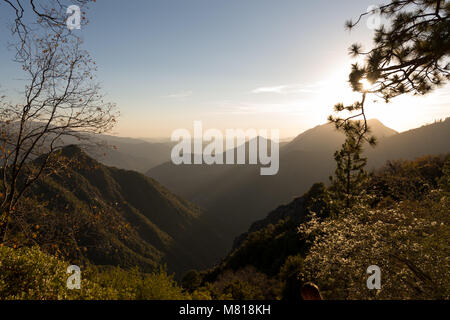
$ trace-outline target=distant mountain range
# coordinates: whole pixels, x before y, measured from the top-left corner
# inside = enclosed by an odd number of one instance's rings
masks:
[[[106,135],[100,135],[95,137],[94,141],[98,141],[105,145],[103,148],[91,147],[86,149],[89,155],[105,165],[116,167],[121,169],[132,170],[144,173],[151,168],[164,163],[170,160],[171,149],[175,143],[168,141],[144,141],[143,139],[125,138]],[[77,141],[70,139],[65,144],[77,144]]]
[[[281,204],[287,203],[307,191],[310,186],[317,182],[328,182],[328,177],[333,174],[335,167],[333,155],[344,141],[344,136],[328,123],[304,132],[289,143],[282,146],[280,150],[280,170],[277,176],[259,176],[259,167],[244,165],[225,166],[187,165],[176,166],[169,162],[160,165],[149,170],[146,174],[155,179],[173,192],[195,203],[205,210],[205,217],[220,221],[222,235],[230,245],[234,237],[244,232],[252,222],[262,219],[270,208],[275,208]],[[385,126],[379,120],[370,120],[369,124],[373,133],[378,139],[378,146],[374,148],[367,147],[365,152],[369,159],[369,168],[377,168],[388,160],[403,159],[412,159],[427,154],[442,154],[450,151],[450,146],[446,137],[450,137],[450,117],[444,121],[432,124],[403,133],[399,133]]]
[[[92,151],[88,153],[93,156],[102,163],[106,165],[128,170],[132,170],[144,173],[151,168],[163,163],[169,160],[171,151],[173,144],[169,142],[149,142],[138,139],[114,137],[105,135],[100,138],[114,148],[110,148],[103,152],[98,152]]]

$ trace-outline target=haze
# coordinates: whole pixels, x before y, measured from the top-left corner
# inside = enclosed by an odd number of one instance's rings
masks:
[[[151,1],[139,0],[128,2],[108,0],[91,5],[88,15],[90,22],[87,28],[77,31],[85,40],[85,45],[99,66],[98,77],[109,100],[117,103],[121,113],[120,121],[113,134],[131,137],[169,137],[174,130],[181,128],[192,129],[194,120],[202,120],[206,128],[279,129],[282,138],[293,137],[309,128],[325,122],[335,103],[341,101],[353,102],[352,93],[346,81],[352,60],[347,56],[347,48],[354,42],[363,42],[367,48],[371,45],[372,32],[365,23],[350,33],[344,29],[344,22],[367,9],[374,1],[318,1],[228,0],[224,1],[190,0]],[[424,98],[404,97],[395,100],[388,106],[380,103],[368,105],[367,113],[370,118],[377,118],[387,126],[400,132],[447,117],[450,93],[447,86]],[[8,28],[0,28],[2,72],[0,79],[0,93],[14,93],[22,89],[17,71],[18,66],[11,62],[12,53],[5,47],[9,39]],[[0,11],[0,24],[7,24],[7,13]]]

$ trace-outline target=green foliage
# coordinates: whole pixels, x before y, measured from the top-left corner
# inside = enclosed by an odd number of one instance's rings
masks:
[[[236,280],[227,284],[223,289],[223,294],[229,294],[233,300],[263,300],[264,298],[260,286],[254,286],[247,282],[243,282],[239,280]]]
[[[224,287],[218,288],[216,283],[228,273],[235,273],[247,267],[253,267],[271,279],[279,281],[282,287],[280,298],[297,302],[300,298],[300,289],[305,282],[311,281],[318,284],[326,299],[427,299],[448,297],[446,271],[449,266],[449,222],[448,209],[450,205],[448,195],[439,190],[448,178],[448,159],[443,156],[426,156],[413,161],[390,162],[383,168],[367,176],[365,201],[358,202],[345,214],[329,215],[334,210],[345,211],[345,206],[334,205],[333,193],[322,184],[316,184],[300,198],[271,212],[266,219],[256,222],[249,233],[242,236],[235,249],[220,265],[203,276],[202,290],[208,291],[212,299],[225,299]],[[366,287],[366,268],[374,263],[382,268],[382,292],[377,295]],[[228,281],[228,294],[237,296],[246,290],[246,286]],[[299,224],[310,235],[298,237]],[[432,278],[432,286],[427,278]]]
[[[160,269],[151,273],[142,273],[136,268],[127,271],[117,267],[110,267],[99,271],[91,275],[91,279],[103,287],[109,287],[114,288],[117,299],[126,300],[182,300],[190,297],[183,293],[183,290],[167,272],[165,268],[160,267]]]
[[[439,181],[439,186],[448,194],[450,194],[450,157],[448,157],[448,158],[443,169],[443,175]]]
[[[331,213],[333,209],[332,200],[332,195],[329,189],[322,183],[315,183],[310,189],[310,190],[303,195],[308,214],[312,211],[322,217],[328,217]]]
[[[192,297],[184,294],[182,288],[177,285],[172,276],[168,275],[165,269],[161,268],[157,271],[147,274],[141,273],[136,269],[126,270],[116,267],[103,268],[92,266],[81,267],[81,290],[68,290],[66,284],[69,276],[66,272],[69,264],[60,259],[46,254],[36,247],[30,248],[14,249],[6,247],[0,247],[0,300],[12,300],[69,300],[73,299],[100,300],[181,300],[188,299]]]
[[[285,264],[281,267],[279,275],[280,280],[284,282],[283,292],[282,293],[283,300],[292,301],[292,302],[301,300],[301,289],[303,285],[303,282],[299,275],[303,273],[304,267],[304,259],[300,254],[295,256],[291,256],[287,258]]]
[[[45,254],[36,247],[30,248],[14,249],[1,246],[0,249],[0,299],[5,300],[16,300],[20,299],[31,300],[50,300],[73,299],[106,299],[112,295],[114,297],[113,291],[109,288],[104,288],[86,279],[82,279],[82,288],[80,291],[76,290],[67,290],[66,283],[68,276],[66,272],[68,264],[54,257]]]
[[[214,283],[209,283],[205,286],[211,291],[211,296],[216,299],[250,300],[275,300],[280,298],[282,285],[279,281],[273,278],[269,278],[266,274],[259,272],[253,267],[249,266],[237,271],[227,270],[221,274]]]
[[[218,258],[212,251],[221,247],[221,242],[212,231],[212,227],[199,218],[201,211],[195,206],[169,192],[157,182],[138,173],[104,166],[88,156],[76,146],[68,146],[62,150],[62,156],[71,160],[71,165],[64,170],[46,176],[36,182],[17,206],[9,224],[9,231],[5,245],[12,246],[30,246],[36,244],[49,254],[59,254],[69,261],[79,264],[89,262],[95,264],[120,266],[127,269],[137,266],[144,271],[150,272],[162,263],[167,263],[170,271],[181,273],[193,267],[206,267]]]
[[[330,177],[331,183],[331,191],[335,202],[335,206],[350,209],[356,203],[360,201],[364,195],[368,180],[368,173],[364,170],[368,159],[362,156],[363,151],[362,146],[364,142],[363,136],[367,131],[359,121],[355,123],[347,123],[343,128],[346,135],[346,139],[340,150],[335,153],[334,157],[337,165],[334,177]]]
[[[194,270],[189,270],[183,277],[181,283],[183,288],[189,292],[193,292],[199,287],[200,287],[202,281],[202,277],[198,271]]]
[[[302,251],[303,243],[298,237],[295,231],[295,226],[298,224],[289,219],[279,221],[277,225],[270,225],[259,231],[250,234],[242,246],[231,254],[220,268],[223,270],[229,269],[238,270],[248,265],[254,266],[259,270],[269,275],[274,276],[278,273],[280,268],[288,256]]]
[[[300,225],[299,229],[303,238],[311,245],[304,261],[305,268],[299,273],[304,281],[316,282],[327,299],[450,299],[448,278],[446,275],[449,264],[450,247],[447,240],[450,234],[448,209],[450,205],[449,199],[445,192],[445,184],[448,179],[448,155],[446,156],[427,156],[411,161],[402,161],[388,162],[386,166],[371,175],[367,187],[369,202],[357,202],[349,211],[344,207],[336,208],[347,214],[327,217],[314,216],[309,222]],[[367,276],[364,271],[371,265],[378,265],[382,271],[382,291],[368,291],[365,282]]]
[[[390,199],[394,202],[404,200],[420,200],[431,192],[439,187],[439,183],[443,183],[446,179],[444,162],[449,162],[450,156],[426,156],[412,161],[390,161],[383,167],[375,172],[372,176],[368,192],[376,195],[373,205],[381,204]]]

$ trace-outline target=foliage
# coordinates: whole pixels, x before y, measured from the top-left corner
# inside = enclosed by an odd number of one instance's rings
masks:
[[[346,215],[331,216],[325,219],[313,213],[312,219],[300,225],[299,230],[302,236],[311,245],[303,263],[303,269],[299,273],[304,281],[312,281],[318,283],[325,297],[333,299],[436,299],[449,298],[449,283],[445,275],[449,265],[450,247],[447,240],[450,234],[448,210],[450,202],[443,189],[449,175],[448,156],[428,156],[411,161],[390,161],[381,169],[371,175],[366,188],[368,201],[356,201],[349,207],[340,205],[333,207]],[[365,272],[370,265],[378,265],[382,271],[383,286],[381,291],[369,291],[364,280],[368,277]]]
[[[299,254],[294,256],[290,256],[286,259],[285,264],[281,267],[279,275],[280,280],[284,283],[283,290],[282,294],[283,300],[292,301],[297,301],[301,300],[301,289],[303,285],[303,281],[300,277],[300,275],[303,271],[304,267],[304,258]]]
[[[450,193],[450,157],[448,157],[443,169],[443,175],[439,180],[439,185],[447,195],[447,197]]]
[[[117,115],[114,104],[104,102],[99,84],[94,82],[95,64],[86,51],[82,49],[82,41],[67,29],[64,24],[65,8],[61,1],[47,0],[36,7],[33,1],[29,1],[29,6],[24,6],[25,1],[18,0],[14,3],[10,1],[4,1],[9,10],[15,11],[16,17],[12,28],[14,59],[24,73],[24,90],[10,102],[3,96],[0,101],[0,243],[5,240],[9,225],[9,218],[14,214],[15,208],[25,193],[41,176],[52,173],[56,170],[64,170],[67,163],[60,163],[60,152],[67,139],[94,143],[93,135],[110,131],[115,126]],[[24,18],[25,10],[30,11],[33,23]],[[92,0],[76,0],[81,5],[85,5]],[[29,162],[37,158],[40,159],[29,166]]]
[[[270,213],[266,219],[256,222],[249,233],[242,236],[234,250],[218,267],[198,275],[204,279],[200,288],[208,292],[213,299],[225,298],[222,291],[213,284],[226,273],[233,273],[250,266],[281,283],[282,289],[278,297],[290,301],[299,301],[302,284],[311,281],[318,284],[326,299],[420,299],[447,298],[449,293],[441,288],[448,288],[445,277],[449,265],[448,224],[448,199],[443,190],[442,184],[448,181],[448,156],[427,156],[411,161],[390,161],[382,168],[367,175],[364,200],[356,202],[346,214],[338,214],[346,211],[344,203],[336,206],[333,189],[317,183],[304,195]],[[377,295],[366,287],[366,268],[374,263],[382,268],[382,291]],[[299,224],[302,229],[302,236],[297,235]],[[232,286],[235,291],[246,286]],[[329,214],[337,210],[337,215]],[[427,277],[433,280],[432,286]]]
[[[374,47],[369,52],[364,52],[361,45],[355,44],[349,49],[350,54],[356,57],[365,57],[364,65],[360,66],[356,64],[352,66],[352,71],[350,75],[350,83],[354,91],[360,92],[364,90],[361,83],[361,79],[366,79],[374,86],[368,91],[379,95],[388,101],[392,98],[405,93],[425,94],[442,85],[450,78],[450,67],[448,60],[450,53],[450,2],[443,0],[396,0],[380,7],[379,13],[388,19],[388,25],[381,25],[376,31],[373,39]],[[348,21],[346,26],[352,30],[366,13],[355,23]]]
[[[86,279],[82,279],[82,289],[79,291],[71,291],[66,289],[66,283],[68,276],[66,272],[68,265],[55,257],[45,254],[36,247],[30,248],[14,249],[2,246],[0,249],[0,299],[5,300],[16,300],[20,299],[31,300],[50,300],[73,299],[105,299],[111,296],[114,296],[114,292],[109,288],[103,288],[92,282]]]
[[[69,276],[66,272],[68,264],[59,258],[43,253],[38,247],[15,249],[2,246],[0,250],[0,299],[5,300],[11,299],[16,300],[69,300],[73,299],[82,300],[167,300],[178,300],[191,299],[190,295],[185,295],[182,288],[177,285],[172,276],[168,275],[164,268],[145,274],[140,272],[136,269],[126,270],[116,267],[105,267],[85,266],[81,268],[81,290],[67,290],[66,283]]]
[[[343,147],[340,153],[335,154],[338,165],[342,161],[338,156],[346,150],[353,147],[356,153],[361,144],[367,141],[370,145],[375,142],[374,138],[369,136],[370,130],[367,123],[365,107],[366,99],[370,93],[380,97],[386,102],[397,96],[408,93],[424,95],[446,83],[450,78],[450,65],[449,61],[450,53],[450,2],[443,0],[392,0],[391,2],[380,7],[379,11],[363,13],[355,23],[351,20],[346,23],[347,28],[352,29],[368,14],[378,13],[388,19],[388,25],[382,25],[375,31],[374,40],[374,48],[365,53],[360,44],[353,44],[348,52],[354,57],[361,57],[365,59],[363,65],[356,63],[352,65],[349,80],[350,85],[355,92],[361,93],[361,100],[346,106],[342,103],[335,104],[335,109],[337,116],[332,115],[327,119],[345,133],[349,140],[347,148]],[[351,121],[360,118],[362,125],[356,125]],[[339,114],[347,114],[343,118]],[[356,144],[351,140],[356,138]],[[346,192],[348,195],[349,184]]]
[[[362,134],[363,129],[360,121],[354,124],[349,123],[343,126],[346,134],[346,139],[340,150],[336,152],[334,156],[337,166],[335,172],[335,176],[330,178],[332,184],[331,189],[336,205],[344,207],[348,209],[352,207],[356,202],[361,200],[368,182],[368,173],[364,170],[368,159],[362,156],[362,143],[363,145]],[[354,132],[355,127],[357,131]]]
[[[389,200],[396,202],[403,200],[420,200],[427,196],[431,191],[439,188],[439,181],[443,181],[446,179],[444,163],[450,161],[450,156],[425,156],[412,161],[388,161],[385,166],[374,172],[371,177],[371,182],[368,188],[368,193],[375,194],[373,205],[382,204]]]
[[[200,210],[192,204],[172,194],[155,181],[139,173],[107,167],[92,159],[76,146],[68,146],[63,149],[61,156],[72,159],[72,165],[63,172],[58,172],[41,178],[27,192],[9,222],[10,230],[4,244],[13,247],[39,245],[42,250],[50,254],[58,254],[75,264],[88,262],[101,265],[113,265],[128,269],[137,266],[143,271],[150,272],[160,264],[167,263],[169,271],[181,274],[194,266],[201,267],[208,266],[217,257],[211,253],[212,248],[221,248],[215,241],[219,241],[209,226],[200,219]]]
[[[259,272],[252,266],[247,266],[237,271],[227,270],[220,275],[215,282],[206,284],[205,287],[211,294],[214,299],[252,300],[275,300],[280,298],[282,285],[277,279],[269,278],[266,274]]]
[[[176,282],[167,272],[165,268],[161,267],[157,270],[150,273],[142,273],[136,268],[126,270],[116,267],[108,267],[92,274],[90,278],[102,287],[106,288],[110,287],[115,289],[115,299],[126,300],[181,300],[188,299],[190,295],[185,295],[182,288]]]
[[[448,209],[450,204],[448,199],[439,191],[432,191],[426,199],[420,202],[408,201],[397,203],[390,209],[385,208],[373,209],[364,205],[356,205],[346,215],[320,220],[315,217],[307,223],[298,228],[303,237],[308,238],[312,245],[304,261],[305,269],[302,275],[303,280],[317,282],[327,299],[450,299],[450,286],[449,279],[446,275],[450,262],[450,248],[447,240],[450,236]],[[366,286],[366,269],[372,265],[378,265],[382,271],[382,291],[369,291]]]
[[[202,281],[202,277],[200,273],[198,271],[194,270],[189,270],[183,277],[181,283],[183,288],[189,292],[194,292],[201,285]]]

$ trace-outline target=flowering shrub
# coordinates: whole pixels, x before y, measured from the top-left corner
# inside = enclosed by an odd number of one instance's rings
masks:
[[[356,206],[347,213],[323,220],[314,215],[311,220],[299,227],[299,232],[309,243],[310,249],[304,261],[303,270],[300,275],[304,281],[315,281],[328,299],[450,299],[450,280],[448,273],[450,258],[449,198],[441,191],[432,191],[424,201],[405,201],[397,203],[390,208],[373,209],[362,204]],[[369,276],[366,271],[370,265],[380,266],[382,286],[381,290],[368,290],[366,282]]]

